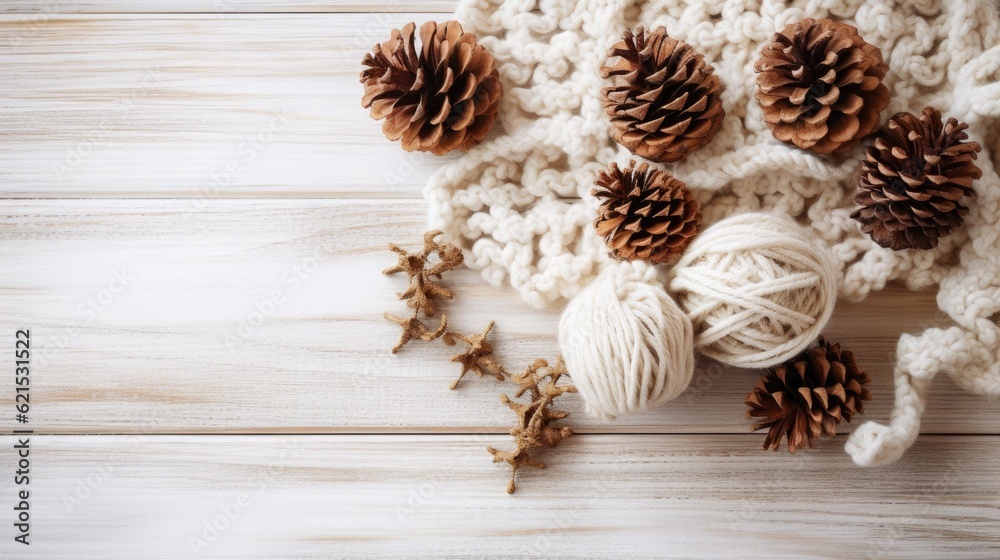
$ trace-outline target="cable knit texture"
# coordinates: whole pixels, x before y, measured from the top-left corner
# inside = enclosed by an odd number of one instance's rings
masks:
[[[426,187],[430,223],[466,249],[467,263],[496,285],[508,280],[531,306],[541,306],[576,295],[613,260],[592,226],[597,203],[589,194],[595,174],[612,160],[625,164],[629,154],[614,143],[600,93],[606,82],[598,75],[609,48],[627,28],[665,26],[669,33],[703,53],[723,81],[726,118],[713,143],[666,169],[686,183],[702,205],[706,225],[738,211],[770,210],[787,214],[811,226],[814,237],[828,247],[840,271],[839,294],[857,301],[895,279],[916,290],[940,285],[938,304],[954,323],[900,339],[896,371],[896,405],[888,425],[864,423],[850,439],[847,448],[858,464],[879,464],[897,459],[916,437],[928,387],[936,373],[949,373],[961,386],[978,393],[1000,395],[1000,181],[994,162],[1000,145],[1000,22],[994,0],[807,0],[784,2],[773,0],[462,0],[455,16],[495,55],[505,92],[497,126],[482,144],[440,168]],[[964,224],[931,251],[891,251],[875,245],[850,218],[862,149],[842,163],[780,144],[770,133],[756,101],[754,64],[764,43],[789,23],[808,17],[833,19],[853,24],[864,39],[880,48],[890,69],[884,81],[894,97],[883,117],[902,111],[918,113],[929,104],[970,125],[970,137],[985,147],[978,161],[984,176],[974,184],[978,195]]]

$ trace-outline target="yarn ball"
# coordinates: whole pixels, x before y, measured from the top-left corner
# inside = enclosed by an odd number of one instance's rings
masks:
[[[798,354],[817,338],[832,314],[837,297],[838,271],[831,258],[812,238],[808,231],[788,218],[764,213],[743,213],[723,219],[705,230],[694,241],[672,270],[669,288],[694,325],[696,347],[704,354],[725,364],[749,368],[767,367],[784,361]]]
[[[691,322],[667,293],[656,277],[656,271],[650,264],[640,261],[614,263],[570,301],[561,318],[559,328],[559,342],[569,374],[583,399],[588,414],[607,419],[656,407],[678,395],[690,384],[695,364],[693,328]]]

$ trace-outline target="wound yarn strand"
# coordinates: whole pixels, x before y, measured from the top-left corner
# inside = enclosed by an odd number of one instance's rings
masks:
[[[700,234],[672,270],[669,288],[694,325],[698,350],[716,360],[734,366],[752,368],[772,366],[798,354],[817,338],[831,315],[835,306],[838,272],[825,250],[815,243],[803,228],[788,218],[764,213],[746,213],[732,216],[713,225]]]
[[[652,266],[642,262],[619,262],[609,268],[570,302],[560,320],[559,341],[570,375],[586,404],[587,413],[607,419],[656,407],[680,394],[690,383],[694,370],[694,337],[691,323],[666,292]]]

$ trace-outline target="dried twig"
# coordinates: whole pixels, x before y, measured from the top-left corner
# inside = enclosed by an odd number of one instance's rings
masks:
[[[397,264],[382,271],[386,276],[406,271],[410,283],[405,291],[397,294],[400,300],[407,300],[407,306],[412,308],[417,312],[423,311],[426,316],[433,316],[436,312],[433,300],[438,297],[450,299],[454,296],[450,290],[432,282],[432,278],[440,279],[443,273],[451,270],[463,263],[463,255],[459,248],[451,244],[435,242],[435,238],[443,234],[436,230],[425,233],[423,250],[419,253],[410,253],[394,244],[388,244],[389,249],[399,255]],[[439,260],[428,268],[430,254],[436,254]]]
[[[569,413],[550,408],[554,399],[566,393],[577,392],[573,385],[559,385],[558,381],[566,372],[564,361],[560,356],[555,366],[549,367],[545,360],[538,359],[523,373],[513,376],[513,380],[521,386],[515,396],[519,397],[530,392],[532,399],[527,405],[514,401],[505,394],[501,395],[501,401],[514,411],[518,419],[518,425],[511,429],[510,433],[514,437],[515,447],[514,451],[501,451],[489,446],[486,450],[492,454],[494,462],[507,462],[511,467],[511,478],[507,488],[507,493],[513,493],[516,489],[515,479],[518,468],[523,465],[543,469],[546,465],[532,456],[529,450],[555,447],[564,439],[571,436],[573,432],[570,427],[553,425],[553,422],[567,417]]]
[[[455,389],[466,374],[471,371],[481,378],[488,374],[500,381],[504,381],[506,370],[492,357],[493,347],[485,339],[495,324],[492,320],[482,333],[468,336],[450,332],[445,333],[443,340],[447,345],[454,345],[459,341],[469,346],[465,352],[452,357],[450,361],[462,363],[462,369],[458,377],[449,388]]]
[[[386,312],[383,317],[398,324],[402,327],[402,332],[398,341],[391,351],[395,355],[403,346],[413,339],[417,339],[425,341],[431,341],[441,336],[447,328],[447,316],[442,314],[440,324],[436,330],[432,331],[422,322],[418,319],[416,314],[411,317],[399,317]]]
[[[424,246],[420,253],[410,253],[393,244],[388,248],[399,256],[397,264],[384,270],[387,275],[406,272],[409,278],[409,287],[397,296],[414,310],[411,317],[400,317],[385,312],[385,318],[397,324],[403,329],[397,343],[392,350],[394,354],[412,340],[430,341],[440,338],[450,347],[461,343],[466,346],[465,351],[452,357],[451,361],[461,364],[462,370],[450,387],[454,390],[469,371],[480,377],[491,376],[502,382],[509,374],[493,356],[494,348],[486,339],[496,323],[492,321],[480,334],[466,335],[448,331],[447,317],[443,314],[439,325],[434,331],[419,319],[420,312],[432,317],[436,311],[434,304],[436,298],[452,298],[453,294],[450,290],[431,281],[461,264],[463,260],[461,250],[450,244],[442,244],[434,241],[443,232],[430,230],[424,236]],[[567,412],[550,408],[554,399],[566,393],[577,392],[573,385],[559,385],[560,378],[568,373],[561,355],[553,367],[544,359],[537,359],[521,373],[510,376],[518,386],[513,399],[501,393],[501,402],[507,405],[517,416],[517,425],[510,430],[515,446],[513,452],[487,447],[495,463],[504,462],[511,466],[511,479],[506,489],[509,494],[516,490],[515,479],[518,468],[524,466],[544,469],[546,465],[530,454],[535,450],[554,447],[574,433],[571,428],[553,423],[569,416]],[[515,401],[527,395],[531,396],[528,403]],[[430,255],[437,255],[437,262],[429,264]]]

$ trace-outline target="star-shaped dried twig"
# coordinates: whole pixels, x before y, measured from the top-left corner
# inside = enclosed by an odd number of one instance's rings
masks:
[[[516,399],[520,397],[526,392],[530,392],[532,396],[532,401],[537,400],[542,397],[538,386],[538,382],[542,377],[537,377],[538,371],[548,367],[548,362],[544,359],[537,359],[532,364],[527,367],[526,371],[521,373],[512,375],[512,380],[520,386],[518,390],[515,394]]]
[[[436,330],[432,331],[422,322],[418,319],[416,313],[412,317],[406,318],[393,315],[389,313],[384,313],[385,318],[396,323],[402,327],[402,332],[398,342],[391,352],[395,354],[406,344],[413,339],[417,339],[425,341],[431,341],[441,336],[447,328],[447,316],[443,313],[440,324]]]
[[[449,290],[432,282],[431,278],[440,279],[443,273],[453,269],[463,262],[462,251],[454,245],[435,241],[443,232],[435,230],[425,233],[423,250],[419,253],[410,253],[394,244],[388,244],[389,249],[398,255],[397,264],[384,270],[383,274],[390,275],[405,271],[409,277],[409,287],[405,291],[398,294],[399,299],[406,300],[408,306],[418,311],[423,311],[427,317],[435,314],[433,299],[439,297],[451,299],[454,294]],[[430,254],[436,254],[439,260],[428,268]]]
[[[468,346],[466,352],[453,356],[450,361],[462,363],[462,370],[459,376],[449,388],[455,389],[467,372],[472,371],[481,378],[488,374],[500,381],[504,380],[506,372],[502,366],[492,358],[493,348],[485,339],[494,326],[494,322],[492,320],[482,333],[468,336],[450,332],[445,333],[443,340],[447,345],[455,345],[459,340]]]
[[[530,403],[524,404],[514,401],[506,395],[501,395],[501,401],[514,411],[518,419],[518,425],[510,430],[515,442],[515,451],[501,451],[489,446],[486,450],[492,454],[494,462],[507,462],[511,467],[511,478],[507,488],[507,493],[512,493],[516,490],[515,479],[518,468],[523,465],[541,469],[545,468],[545,464],[530,455],[530,449],[555,447],[560,442],[574,433],[570,427],[551,425],[555,421],[568,417],[568,412],[550,409],[555,398],[569,392],[577,392],[573,385],[558,385],[559,378],[568,373],[561,355],[555,366],[549,367],[547,361],[539,359],[529,366],[526,371],[512,377],[521,386],[515,396],[520,397],[526,393],[530,393],[532,398]]]

